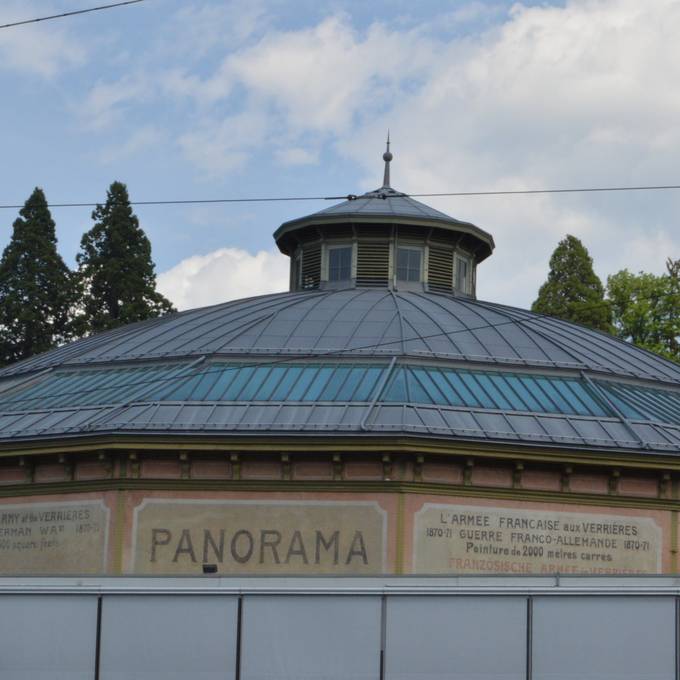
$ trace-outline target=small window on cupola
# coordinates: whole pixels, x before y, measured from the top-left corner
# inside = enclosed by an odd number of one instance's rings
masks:
[[[422,281],[422,265],[423,255],[422,248],[416,247],[403,247],[399,246],[397,250],[396,276],[397,282],[418,282]]]
[[[352,277],[352,263],[353,247],[349,245],[329,246],[327,250],[328,264],[328,282],[335,282],[350,281]]]
[[[295,253],[292,259],[291,276],[291,290],[299,290],[301,286],[301,273],[302,255],[300,251]]]
[[[472,270],[471,261],[469,257],[464,256],[457,254],[455,260],[456,291],[468,295],[472,295]]]

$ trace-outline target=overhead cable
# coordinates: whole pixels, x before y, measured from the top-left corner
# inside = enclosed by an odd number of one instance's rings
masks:
[[[418,198],[433,197],[501,196],[549,194],[612,192],[654,191],[663,190],[680,190],[680,185],[657,185],[635,186],[566,188],[515,190],[448,192],[418,193],[401,193],[393,195],[377,193],[373,195],[357,195],[353,194],[324,196],[247,197],[220,198],[210,199],[178,199],[130,201],[130,205],[145,206],[242,203],[348,200],[387,200],[408,197]],[[94,207],[103,203],[99,202],[63,202],[61,203],[48,203],[48,208],[89,207]],[[1,204],[0,209],[21,209],[24,204]]]
[[[0,25],[0,29],[4,29],[24,25],[62,18],[103,10],[141,3],[145,0],[125,0],[123,1],[79,10],[75,10],[58,14],[19,21]]]
[[[302,197],[299,196],[295,197],[265,197],[243,198],[199,199],[160,200],[150,201],[129,201],[130,205],[144,206],[167,205],[208,204],[233,203],[276,202],[297,201],[315,201],[338,200],[348,200],[351,196],[312,196]],[[81,207],[94,207],[103,203],[87,202],[75,202],[73,203],[48,203],[48,208]],[[21,209],[23,205],[0,205],[0,209]]]
[[[540,189],[518,190],[480,191],[456,192],[424,193],[419,193],[407,194],[412,197],[483,196],[512,195],[548,194],[571,193],[615,192],[638,191],[661,190],[675,190],[680,189],[680,185],[645,185],[641,186],[595,187]]]

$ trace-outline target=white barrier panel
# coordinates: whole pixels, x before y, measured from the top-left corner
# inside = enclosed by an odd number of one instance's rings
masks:
[[[100,680],[233,680],[236,674],[237,597],[227,596],[165,595],[117,595],[104,597],[102,603],[100,673]]]
[[[97,624],[97,596],[63,595],[5,595],[0,598],[0,679],[5,680],[90,680],[94,677]]]
[[[73,579],[53,585],[43,579],[0,580],[0,680],[630,680],[680,680],[678,621],[680,614],[680,579],[552,579],[552,583],[519,579],[460,579],[451,580],[375,579],[165,579]]]
[[[375,680],[380,677],[381,613],[381,599],[374,596],[342,595],[319,596],[313,595],[244,596],[242,627],[242,657],[241,680],[363,680]]]
[[[391,596],[387,598],[386,643],[385,647],[386,669],[386,680],[513,680],[526,680],[527,599],[522,597],[445,596]]]
[[[635,596],[577,596],[564,598],[536,597],[533,606],[533,680],[673,680],[675,676],[675,604],[672,598],[654,598]]]

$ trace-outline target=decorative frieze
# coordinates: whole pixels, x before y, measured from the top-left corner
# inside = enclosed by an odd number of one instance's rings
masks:
[[[171,484],[190,483],[194,489],[202,483],[265,484],[273,489],[279,484],[336,483],[344,486],[367,482],[398,484],[434,485],[446,490],[462,487],[470,489],[506,489],[524,498],[540,492],[577,496],[619,496],[629,498],[672,500],[671,471],[650,471],[618,466],[607,469],[600,465],[582,463],[578,465],[543,462],[539,464],[523,459],[507,460],[468,455],[430,455],[408,452],[327,453],[310,451],[300,455],[293,452],[196,452],[188,450],[173,451],[168,449],[119,451],[109,449],[88,454],[74,452],[0,459],[0,490],[4,496],[11,495],[11,488],[25,494],[31,486],[72,485],[71,491],[76,492],[84,486],[109,481],[124,480],[140,484],[146,480]]]

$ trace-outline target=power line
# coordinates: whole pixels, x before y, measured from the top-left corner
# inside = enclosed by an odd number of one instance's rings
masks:
[[[665,190],[675,190],[680,189],[680,185],[651,185],[647,186],[635,186],[601,187],[569,188],[545,189],[516,190],[483,191],[461,192],[423,193],[408,195],[414,197],[466,196],[485,196],[508,195],[552,194],[567,193],[617,192],[632,191]]]
[[[351,196],[339,196],[275,197],[235,198],[211,199],[190,199],[168,200],[144,201],[130,201],[130,205],[146,206],[167,205],[210,204],[237,203],[269,202],[306,201],[348,200]],[[48,208],[83,207],[94,207],[102,204],[91,202],[75,202],[73,203],[49,203]],[[0,205],[0,209],[20,209],[24,205]]]
[[[494,329],[508,325],[520,325],[546,319],[555,321],[560,319],[543,313],[532,312],[530,317],[509,319],[495,323],[489,323],[448,331],[443,331],[395,340],[373,343],[336,350],[329,350],[316,353],[301,354],[272,360],[253,363],[235,363],[231,365],[194,372],[190,370],[186,373],[110,385],[102,385],[92,388],[68,392],[36,395],[7,401],[3,398],[5,394],[0,394],[0,408],[5,404],[15,404],[39,400],[75,396],[114,389],[156,385],[163,383],[180,382],[199,377],[247,368],[272,367],[312,359],[312,360],[327,357],[341,357],[347,354],[403,343],[426,340],[444,336],[449,337],[454,335],[488,329]],[[636,299],[658,300],[668,297],[677,297],[678,293],[668,293],[656,296],[641,296]],[[581,309],[597,308],[610,301],[605,300],[591,305],[584,305]],[[20,393],[24,388],[18,385],[17,389]],[[183,367],[178,365],[179,370]],[[84,406],[85,404],[73,405]],[[111,404],[117,406],[121,404]]]
[[[680,184],[677,185],[657,185],[635,186],[566,188],[486,191],[420,193],[389,195],[362,196],[353,194],[325,196],[250,197],[244,197],[205,199],[150,200],[138,201],[130,201],[130,205],[145,206],[242,203],[347,200],[351,201],[360,199],[367,200],[389,200],[394,198],[409,197],[419,198],[428,197],[453,197],[552,194],[610,192],[624,192],[670,190],[680,190]],[[47,207],[54,208],[85,207],[95,207],[102,202],[72,202],[70,203],[49,203]],[[24,204],[2,204],[0,209],[21,209]]]
[[[143,2],[145,0],[124,0],[124,1],[78,10],[71,11],[58,14],[36,18],[0,25],[0,29],[10,28],[12,27],[62,18],[109,9],[135,4]]]

